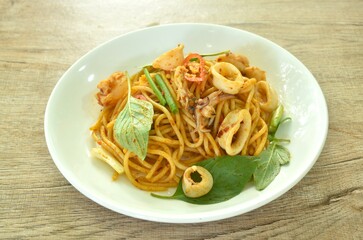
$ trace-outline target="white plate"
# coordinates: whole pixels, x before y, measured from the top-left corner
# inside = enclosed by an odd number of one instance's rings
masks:
[[[181,223],[204,222],[222,219],[242,214],[262,206],[282,195],[303,178],[317,160],[325,142],[328,126],[328,116],[326,103],[320,87],[314,77],[302,63],[287,51],[268,40],[248,32],[224,26],[204,24],[173,24],[148,28],[132,32],[113,39],[92,50],[73,64],[57,83],[49,99],[45,114],[45,135],[49,151],[57,167],[68,181],[84,195],[103,206],[117,212],[137,218],[160,222]],[[127,70],[131,73],[135,72],[139,67],[149,63],[163,52],[175,47],[179,43],[184,43],[186,52],[211,53],[229,49],[236,53],[245,54],[249,59],[251,64],[266,70],[268,80],[277,91],[288,114],[293,120],[282,129],[280,134],[291,139],[288,148],[292,154],[291,164],[282,167],[281,172],[271,184],[263,191],[256,191],[252,185],[247,187],[241,194],[225,202],[211,205],[194,205],[176,200],[164,200],[151,197],[150,193],[141,191],[134,187],[123,177],[113,183],[111,178],[112,170],[101,162],[90,157],[90,150],[94,145],[90,135],[89,128],[96,120],[100,109],[94,98],[97,83],[117,70]]]

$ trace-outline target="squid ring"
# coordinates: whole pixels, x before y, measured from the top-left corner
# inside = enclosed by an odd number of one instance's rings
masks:
[[[215,87],[221,90],[225,93],[232,94],[237,94],[243,86],[244,82],[244,80],[240,71],[233,64],[225,62],[221,62],[214,64],[211,68],[211,72],[213,76],[213,78],[212,82]]]
[[[238,110],[231,111],[225,118],[220,126],[217,136],[217,140],[219,144],[227,153],[227,154],[232,156],[240,153],[247,141],[251,127],[251,116],[248,110],[244,109],[236,109]]]
[[[213,185],[213,178],[210,172],[206,169],[204,167],[198,166],[193,165],[185,170],[183,177],[182,184],[182,188],[184,192],[187,197],[195,198],[200,197],[206,194],[212,189]],[[193,180],[193,176],[194,174],[194,178]]]
[[[277,108],[278,104],[278,99],[277,94],[274,89],[272,89],[268,83],[269,82],[263,81],[258,81],[256,85],[256,97],[259,101],[261,109],[262,109],[268,112],[272,112],[273,111]]]

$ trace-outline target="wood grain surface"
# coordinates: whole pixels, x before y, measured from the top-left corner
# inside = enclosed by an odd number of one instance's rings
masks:
[[[363,239],[363,54],[363,0],[340,1],[327,0],[315,1],[261,0],[253,1],[207,0],[145,1],[94,1],[0,0],[0,211],[0,239],[62,239],[66,238],[81,239]],[[136,219],[113,212],[93,202],[78,192],[61,174],[52,161],[46,145],[43,128],[45,107],[52,90],[63,73],[81,56],[98,45],[116,36],[151,25],[174,23],[178,22],[196,22],[221,24],[253,32],[271,40],[288,50],[304,63],[316,78],[326,96],[329,112],[329,131],[326,143],[321,155],[312,169],[296,186],[276,200],[254,211],[222,221],[196,224],[165,224]]]

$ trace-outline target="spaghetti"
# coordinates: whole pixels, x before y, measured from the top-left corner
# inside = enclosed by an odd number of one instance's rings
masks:
[[[150,102],[154,108],[153,122],[149,134],[146,159],[142,160],[133,153],[121,146],[114,135],[114,126],[117,116],[124,108],[127,102],[127,85],[125,84],[126,74],[122,72],[116,72],[98,84],[99,91],[97,98],[102,108],[97,121],[90,129],[94,140],[100,147],[122,164],[125,174],[132,184],[140,189],[148,191],[162,191],[168,188],[177,186],[184,170],[188,167],[205,159],[237,152],[241,155],[258,155],[267,145],[268,127],[272,111],[277,107],[278,102],[277,95],[266,80],[265,71],[250,65],[246,57],[228,52],[213,59],[194,53],[184,57],[182,44],[177,47],[165,53],[155,60],[152,66],[147,67],[151,77],[155,78],[156,74],[162,77],[171,96],[176,102],[178,109],[177,113],[172,113],[170,106],[162,105],[149,84],[143,71],[137,73],[131,77],[131,95],[136,98]]]

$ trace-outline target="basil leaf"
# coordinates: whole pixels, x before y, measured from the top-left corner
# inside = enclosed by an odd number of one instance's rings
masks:
[[[195,204],[212,204],[225,201],[241,193],[245,186],[250,180],[257,166],[256,157],[244,156],[222,156],[202,161],[196,164],[205,168],[210,172],[213,177],[213,187],[207,194],[198,198],[190,198],[185,195],[182,189],[182,179],[180,180],[175,193],[171,196],[162,196],[152,193],[152,196],[167,199],[176,199]]]
[[[288,149],[281,145],[276,145],[275,150],[273,153],[273,158],[277,158],[275,159],[281,164],[279,165],[284,165],[290,162],[291,157],[290,153]]]
[[[128,97],[128,101],[123,110],[118,115],[114,125],[114,136],[121,146],[127,149],[137,155],[140,159],[144,160],[146,156],[147,150],[149,133],[153,120],[153,115],[154,113],[152,104],[148,101],[137,99],[131,96],[131,87],[130,80],[128,77],[128,84],[129,88]]]
[[[269,147],[260,154],[258,158],[258,166],[254,174],[254,180],[256,189],[261,190],[265,189],[274,179],[278,174],[280,170],[280,166],[288,163],[291,157],[288,149],[282,146],[275,143],[271,143]]]

